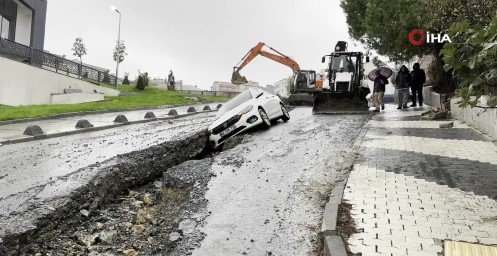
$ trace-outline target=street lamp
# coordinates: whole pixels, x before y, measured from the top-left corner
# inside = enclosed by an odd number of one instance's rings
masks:
[[[118,77],[119,67],[120,55],[119,51],[120,43],[120,38],[121,20],[121,13],[114,5],[113,7],[112,5],[111,10],[117,12],[119,15],[119,22],[118,33],[117,50],[117,56],[116,75],[115,86],[117,89],[118,85]]]

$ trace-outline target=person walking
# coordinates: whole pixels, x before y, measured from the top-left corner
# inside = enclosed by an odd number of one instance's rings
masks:
[[[384,101],[383,101],[385,90],[385,85],[389,83],[388,79],[384,76],[381,74],[380,70],[376,70],[376,77],[374,81],[373,96],[373,104],[376,108],[375,111],[378,112],[380,111],[380,106],[382,111],[385,109]]]
[[[420,64],[418,63],[413,64],[413,69],[410,74],[412,82],[411,83],[412,100],[412,104],[411,107],[416,107],[416,97],[418,100],[419,106],[423,106],[423,93],[422,95],[423,86],[426,80],[426,75],[424,70],[420,69]]]
[[[396,78],[396,83],[398,94],[398,109],[404,108],[408,108],[407,103],[408,105],[409,95],[409,89],[411,81],[411,77],[409,71],[405,65],[403,65],[400,69]]]

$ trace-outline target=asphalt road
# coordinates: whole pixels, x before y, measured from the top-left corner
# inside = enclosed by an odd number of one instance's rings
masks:
[[[187,136],[206,128],[216,114],[212,113],[203,113],[178,119],[126,126],[94,132],[10,145],[0,147],[0,217],[4,217],[16,211],[22,210],[21,206],[29,201],[43,201],[43,198],[64,196],[84,183],[94,173],[82,174],[78,172],[82,168],[97,163],[101,163],[117,155],[147,148],[153,145]],[[69,177],[79,175],[77,180],[81,180],[79,184]]]
[[[203,240],[185,245],[189,253],[193,248],[193,255],[318,255],[320,246],[319,233],[324,205],[336,179],[343,158],[350,153],[352,145],[369,117],[361,115],[313,115],[310,108],[297,108],[291,112],[291,120],[286,123],[279,121],[268,130],[254,131],[245,135],[240,145],[213,155],[210,171],[216,175],[208,182],[205,197],[208,201],[206,209],[188,209],[198,221],[189,221],[186,229],[196,234],[202,234]],[[10,222],[14,224],[0,227],[0,233],[13,229],[12,225],[28,225],[31,221],[16,220],[18,211],[30,211],[31,207],[52,209],[52,205],[43,205],[51,198],[62,198],[79,187],[84,186],[95,175],[96,171],[83,168],[96,163],[103,163],[119,154],[145,149],[163,142],[178,139],[202,130],[212,121],[215,113],[203,113],[180,119],[134,125],[96,132],[5,146],[0,148],[0,222]]]
[[[208,200],[207,210],[210,214],[198,228],[198,232],[205,232],[206,236],[201,242],[199,247],[193,251],[193,255],[318,255],[319,247],[319,233],[324,205],[335,180],[341,161],[350,152],[352,144],[369,117],[361,115],[312,115],[310,108],[296,108],[291,114],[291,120],[286,123],[280,121],[269,130],[249,133],[241,144],[214,157],[212,169],[216,176],[211,179],[206,196]]]

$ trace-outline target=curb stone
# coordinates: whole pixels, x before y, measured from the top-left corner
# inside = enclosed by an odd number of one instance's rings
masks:
[[[118,123],[107,125],[90,128],[83,128],[75,130],[41,135],[25,137],[25,138],[12,139],[4,141],[0,141],[0,146],[4,145],[8,145],[26,142],[37,140],[40,140],[78,134],[114,128],[122,126],[129,125],[145,123],[157,121],[161,121],[177,119],[194,115],[204,113],[208,113],[218,111],[216,110],[212,110],[210,111],[202,111],[174,116],[158,118],[154,119],[147,119],[141,120],[129,121],[125,123]]]
[[[324,246],[323,251],[323,256],[347,256],[345,244],[340,235],[338,234],[337,229],[338,209],[343,197],[343,193],[348,179],[349,174],[357,157],[359,148],[369,128],[368,122],[362,128],[353,145],[350,153],[344,160],[340,169],[346,171],[338,175],[337,182],[333,188],[328,203],[326,203],[320,233],[322,237]]]
[[[335,235],[331,236],[326,236],[324,239],[324,255],[343,256],[347,256],[347,255],[344,244],[340,236],[338,235]]]

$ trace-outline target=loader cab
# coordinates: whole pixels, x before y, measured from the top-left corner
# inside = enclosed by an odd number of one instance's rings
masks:
[[[322,61],[323,63],[326,62],[326,57],[329,57],[328,69],[327,69],[329,81],[329,90],[333,92],[347,92],[357,90],[359,86],[361,86],[360,82],[363,78],[363,56],[361,52],[334,52],[329,55],[323,56]]]

